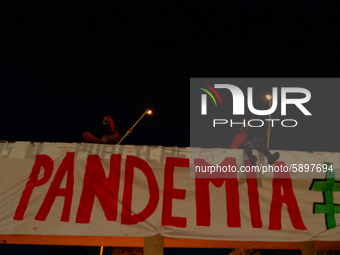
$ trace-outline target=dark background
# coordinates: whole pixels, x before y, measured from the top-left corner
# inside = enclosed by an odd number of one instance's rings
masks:
[[[286,1],[282,2],[256,1],[122,1],[118,0],[80,1],[21,1],[2,1],[0,6],[1,36],[0,82],[0,140],[15,141],[83,142],[82,132],[93,131],[107,113],[113,118],[117,130],[122,136],[149,107],[155,114],[143,118],[123,144],[175,146],[185,147],[190,146],[190,108],[189,77],[339,77],[339,27],[337,9],[328,2],[314,1]],[[335,118],[324,124],[324,130],[307,139],[333,140],[332,144],[339,140],[337,130],[338,107],[331,107]],[[283,148],[293,150],[298,148],[293,144]],[[23,249],[21,254],[32,254],[30,249]],[[335,147],[323,147],[322,150],[339,150]],[[326,91],[334,96],[339,91]],[[10,254],[7,249],[15,246],[6,246],[6,254]]]
[[[118,132],[123,136],[128,128],[132,126],[148,107],[154,110],[154,115],[144,117],[124,143],[171,146],[189,146],[189,77],[337,77],[339,72],[337,20],[336,11],[332,6],[314,1],[307,2],[257,3],[250,1],[208,2],[210,3],[167,1],[160,3],[156,1],[90,1],[68,3],[56,1],[15,1],[1,7],[2,33],[1,45],[0,88],[0,140],[13,141],[83,142],[82,133],[96,129],[102,118],[108,114],[113,118]],[[338,91],[326,91],[332,96]],[[330,122],[328,128],[338,128]]]

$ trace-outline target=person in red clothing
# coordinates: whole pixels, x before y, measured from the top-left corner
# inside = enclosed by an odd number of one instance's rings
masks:
[[[92,143],[113,144],[117,144],[119,141],[120,137],[118,133],[114,128],[115,128],[114,122],[112,121],[111,117],[107,116],[105,116],[99,128],[92,134],[89,132],[84,132],[83,135],[84,141],[88,143]]]
[[[248,125],[244,126],[243,126],[239,129],[243,132],[234,137],[231,147],[231,149],[240,148],[240,149],[244,149],[250,161],[252,166],[256,165],[257,158],[254,154],[253,156],[252,150],[255,149],[263,153],[267,158],[268,164],[271,165],[279,158],[279,153],[277,152],[273,154],[271,154],[262,140],[256,137],[250,129]]]

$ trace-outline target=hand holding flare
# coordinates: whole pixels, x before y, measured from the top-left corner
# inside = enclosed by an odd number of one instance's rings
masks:
[[[146,114],[150,114],[148,115],[152,114],[152,111],[149,109],[147,109],[144,113],[136,122],[130,129],[128,129],[126,133],[117,144],[120,144],[123,139],[131,133],[132,133],[133,128],[137,125],[137,124],[145,115]]]

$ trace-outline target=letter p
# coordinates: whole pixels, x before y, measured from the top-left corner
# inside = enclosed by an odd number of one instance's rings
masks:
[[[213,119],[213,127],[214,127],[218,124],[227,124],[228,122],[228,120],[224,119]]]
[[[20,201],[16,210],[15,214],[13,218],[15,220],[23,220],[24,215],[28,205],[29,200],[32,194],[34,188],[45,184],[50,178],[51,177],[54,166],[54,162],[53,161],[49,156],[45,155],[37,155],[36,158],[35,162],[32,168],[32,172],[31,173],[28,181],[20,199]],[[41,170],[41,168],[44,168],[44,174],[42,178],[38,180],[38,176]]]

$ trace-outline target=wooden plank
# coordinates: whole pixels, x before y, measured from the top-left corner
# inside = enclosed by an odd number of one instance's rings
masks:
[[[68,245],[91,246],[107,246],[130,247],[144,247],[144,237],[118,237],[80,236],[60,236],[48,235],[44,236],[38,235],[0,235],[0,243],[17,244],[24,244],[47,245]]]
[[[55,236],[49,235],[45,236],[31,235],[0,235],[0,243],[15,244],[49,245],[68,245],[91,246],[140,247],[144,247],[144,237],[122,237],[76,236]],[[225,241],[209,240],[187,239],[164,238],[164,247],[169,248],[238,248],[261,249],[280,249],[301,250],[301,242],[267,242],[237,241]],[[316,250],[340,250],[340,242],[331,242],[315,241],[314,243]]]
[[[302,242],[301,245],[301,251],[302,255],[317,255],[317,251],[313,242]]]
[[[144,244],[143,255],[163,255],[164,253],[164,237],[163,237],[159,234],[156,235],[151,237],[145,237],[144,240]]]

